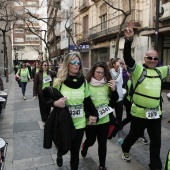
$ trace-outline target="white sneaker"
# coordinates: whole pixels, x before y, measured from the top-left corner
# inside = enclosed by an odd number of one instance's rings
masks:
[[[150,144],[149,143],[145,137],[141,137],[137,140],[139,141],[146,145]]]
[[[26,98],[27,97],[23,96],[23,100],[26,100]]]
[[[131,160],[130,156],[129,158],[129,153],[125,153],[125,151],[122,155],[122,160],[124,160],[126,162],[130,162]]]

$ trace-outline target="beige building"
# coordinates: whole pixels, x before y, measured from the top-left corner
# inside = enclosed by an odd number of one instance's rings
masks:
[[[80,45],[89,45],[89,49],[81,53],[82,58],[83,62],[85,68],[89,68],[96,61],[103,61],[107,62],[111,58],[115,58],[115,47],[117,34],[119,30],[119,27],[123,20],[123,16],[122,12],[116,10],[110,7],[102,0],[74,0],[74,23],[81,23],[75,27],[74,32],[75,41]],[[132,55],[138,62],[143,63],[143,57],[145,56],[145,52],[149,49],[153,49],[154,47],[155,18],[156,0],[132,0],[131,11],[131,15],[128,16],[123,27],[125,27],[129,25],[133,27],[135,32],[134,40],[132,46]],[[159,50],[160,58],[163,64],[169,64],[167,63],[170,45],[170,34],[168,25],[170,16],[170,2],[167,0],[162,0],[160,6],[162,6],[162,14],[160,14],[159,23],[159,34],[158,38],[159,42]],[[128,1],[126,0],[121,1],[117,0],[113,0],[112,5],[117,8],[121,9],[125,12],[129,10],[128,6]],[[123,58],[123,52],[124,40],[122,33],[119,43],[118,57]]]
[[[32,64],[37,60],[41,59],[40,56],[39,52],[41,51],[41,45],[42,43],[39,37],[28,30],[30,29],[35,30],[40,30],[40,24],[38,20],[36,19],[40,15],[36,12],[39,10],[39,0],[19,0],[21,1],[14,2],[12,8],[14,8],[16,12],[16,15],[18,15],[18,19],[15,24],[15,26],[13,30],[13,59],[14,61],[17,60],[20,62],[25,61],[23,62],[28,62],[31,64]],[[27,14],[29,12],[36,17],[36,18],[31,17]]]

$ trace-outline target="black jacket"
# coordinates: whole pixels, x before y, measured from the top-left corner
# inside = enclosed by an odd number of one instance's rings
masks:
[[[76,131],[72,121],[71,114],[70,114],[68,109],[67,106],[65,108],[61,108],[55,107],[54,108],[48,118],[45,125],[44,132],[44,142],[43,147],[47,149],[50,149],[52,146],[52,141],[53,141],[57,148],[60,149],[63,155],[67,153],[71,148],[71,143],[73,139],[74,139],[76,135]],[[50,103],[51,104],[56,100],[57,100],[62,97],[63,97],[61,93],[55,88],[50,87],[46,87],[42,92],[43,98],[46,103]]]

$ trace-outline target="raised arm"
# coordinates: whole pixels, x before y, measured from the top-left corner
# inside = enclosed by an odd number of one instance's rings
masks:
[[[131,27],[127,27],[124,31],[125,39],[124,49],[123,56],[126,64],[129,68],[133,68],[135,64],[135,60],[132,58],[131,53],[131,46],[133,39],[133,37],[134,33],[132,28]]]

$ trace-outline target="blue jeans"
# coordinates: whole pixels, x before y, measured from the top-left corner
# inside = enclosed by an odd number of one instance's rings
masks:
[[[22,87],[22,93],[24,97],[25,95],[25,94],[27,82],[21,82],[20,80],[21,89]]]

